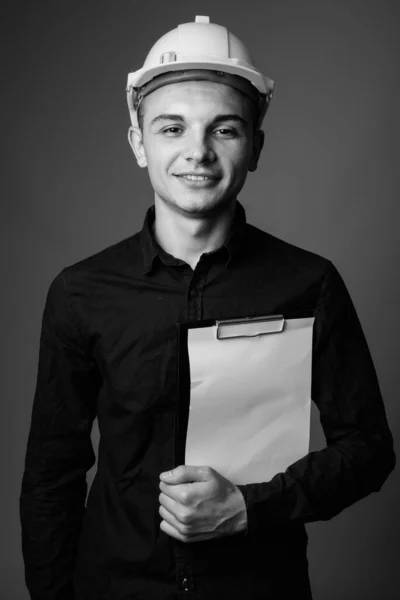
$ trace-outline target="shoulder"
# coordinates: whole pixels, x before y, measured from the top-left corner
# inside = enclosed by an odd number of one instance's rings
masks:
[[[143,261],[140,240],[140,232],[133,235],[105,248],[100,251],[64,267],[51,280],[46,297],[45,312],[47,319],[63,325],[69,322],[81,333],[87,316],[97,307],[100,299],[105,302],[111,295],[115,296],[115,288],[125,284],[128,278],[135,278],[136,274],[143,270]]]
[[[99,277],[103,278],[106,273],[111,277],[121,275],[129,269],[133,272],[142,267],[143,263],[140,241],[140,233],[138,232],[89,256],[82,259],[63,268],[61,272],[56,276],[56,280],[63,279],[67,286],[72,282],[76,284],[83,282],[87,283],[91,281],[95,282]]]
[[[248,268],[251,272],[254,266],[254,276],[262,275],[275,283],[276,287],[288,297],[294,294],[297,303],[301,303],[300,298],[307,299],[307,303],[314,307],[319,315],[319,321],[328,319],[333,320],[339,316],[343,321],[345,316],[350,319],[354,319],[354,306],[347,286],[341,274],[331,260],[319,254],[300,247],[283,240],[249,224],[246,228],[247,235],[246,237],[251,259],[248,263]]]
[[[87,300],[95,302],[99,295],[104,297],[109,291],[129,278],[133,278],[143,270],[143,260],[140,241],[140,232],[133,235],[105,248],[100,251],[62,268],[51,280],[47,295],[47,303],[65,311],[74,312],[76,306]]]
[[[267,232],[262,230],[251,224],[247,224],[245,238],[247,247],[250,251],[253,261],[259,264],[261,263],[270,268],[277,268],[295,273],[304,274],[308,273],[318,278],[323,277],[334,267],[331,261],[327,258],[321,255],[290,243]]]

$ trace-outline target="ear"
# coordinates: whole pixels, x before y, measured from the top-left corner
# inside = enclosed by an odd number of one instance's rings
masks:
[[[141,130],[135,126],[131,126],[128,131],[128,140],[131,147],[135,155],[139,167],[143,168],[147,167],[147,160],[143,142],[143,138]]]
[[[264,131],[260,130],[254,131],[253,144],[253,152],[249,163],[248,170],[253,172],[257,169],[258,163],[259,158],[264,144],[265,138]]]

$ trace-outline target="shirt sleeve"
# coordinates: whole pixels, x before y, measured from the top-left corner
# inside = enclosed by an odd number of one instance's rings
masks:
[[[68,296],[64,270],[51,283],[47,296],[42,320],[38,370],[20,499],[20,514],[22,529],[22,548],[25,565],[25,580],[32,599],[39,600],[71,600],[73,573],[77,547],[84,512],[87,487],[86,472],[95,463],[95,456],[90,436],[100,384],[99,372],[88,350],[83,343],[72,303]]]
[[[268,482],[239,485],[246,503],[249,534],[261,528],[330,519],[352,504],[373,492],[379,491],[396,463],[393,445],[393,438],[388,426],[385,410],[373,362],[355,309],[343,280],[333,264],[331,262],[323,279],[314,324],[312,374],[312,398],[320,412],[320,421],[326,437],[327,447],[319,451],[312,452],[288,467],[284,473],[278,473]]]

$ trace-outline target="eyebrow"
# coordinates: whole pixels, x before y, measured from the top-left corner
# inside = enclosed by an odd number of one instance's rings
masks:
[[[248,121],[239,115],[237,114],[222,114],[216,116],[212,123],[214,125],[227,121],[234,121],[240,123],[244,125],[248,125]],[[176,114],[166,114],[164,113],[157,116],[151,121],[150,126],[158,122],[167,120],[171,121],[186,122],[182,115]]]

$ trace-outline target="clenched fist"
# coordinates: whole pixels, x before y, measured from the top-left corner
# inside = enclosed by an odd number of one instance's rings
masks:
[[[186,466],[182,465],[169,472],[160,474],[160,488],[161,492],[159,496],[160,505],[159,512],[162,519],[160,527],[165,533],[183,542],[193,542],[206,540],[237,533],[245,530],[247,525],[247,514],[244,498],[238,487],[209,466]]]

